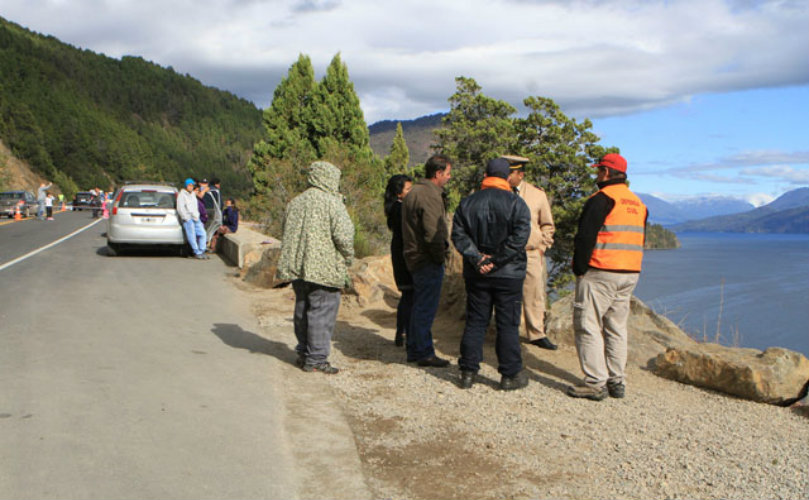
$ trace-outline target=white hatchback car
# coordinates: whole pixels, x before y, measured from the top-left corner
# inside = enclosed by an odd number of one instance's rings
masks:
[[[109,255],[115,255],[122,249],[134,247],[171,245],[177,247],[181,254],[185,252],[186,242],[183,230],[176,209],[178,190],[171,185],[155,183],[142,183],[138,184],[127,184],[120,188],[113,200],[107,225],[107,246]]]

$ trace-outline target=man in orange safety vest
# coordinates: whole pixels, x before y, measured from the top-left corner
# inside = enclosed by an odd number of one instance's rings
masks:
[[[648,210],[641,200],[626,185],[627,162],[620,154],[605,154],[593,167],[598,168],[596,180],[599,189],[584,205],[574,243],[573,272],[577,276],[573,319],[577,351],[584,378],[584,385],[568,387],[568,396],[599,401],[607,397],[622,398],[625,394],[624,372],[627,360],[627,323],[632,293],[638,281],[642,262]]]

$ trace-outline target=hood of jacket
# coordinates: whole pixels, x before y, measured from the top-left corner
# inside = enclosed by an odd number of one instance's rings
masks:
[[[336,196],[340,195],[339,190],[339,186],[341,171],[331,163],[323,161],[318,161],[311,164],[309,168],[307,181],[310,187],[314,187]]]

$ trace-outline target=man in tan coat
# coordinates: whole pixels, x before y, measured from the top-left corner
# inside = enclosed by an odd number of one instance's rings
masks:
[[[527,262],[527,270],[523,288],[523,317],[529,343],[544,349],[556,350],[557,346],[547,338],[544,326],[544,319],[546,298],[545,291],[546,285],[545,252],[553,243],[553,235],[555,231],[550,205],[544,191],[525,181],[525,166],[530,159],[519,156],[504,155],[510,166],[511,171],[508,180],[513,189],[528,205],[531,215],[531,232],[526,246]]]

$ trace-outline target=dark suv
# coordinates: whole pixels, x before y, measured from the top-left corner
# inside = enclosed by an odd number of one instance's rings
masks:
[[[95,196],[94,192],[77,192],[73,200],[73,210],[92,209]]]

